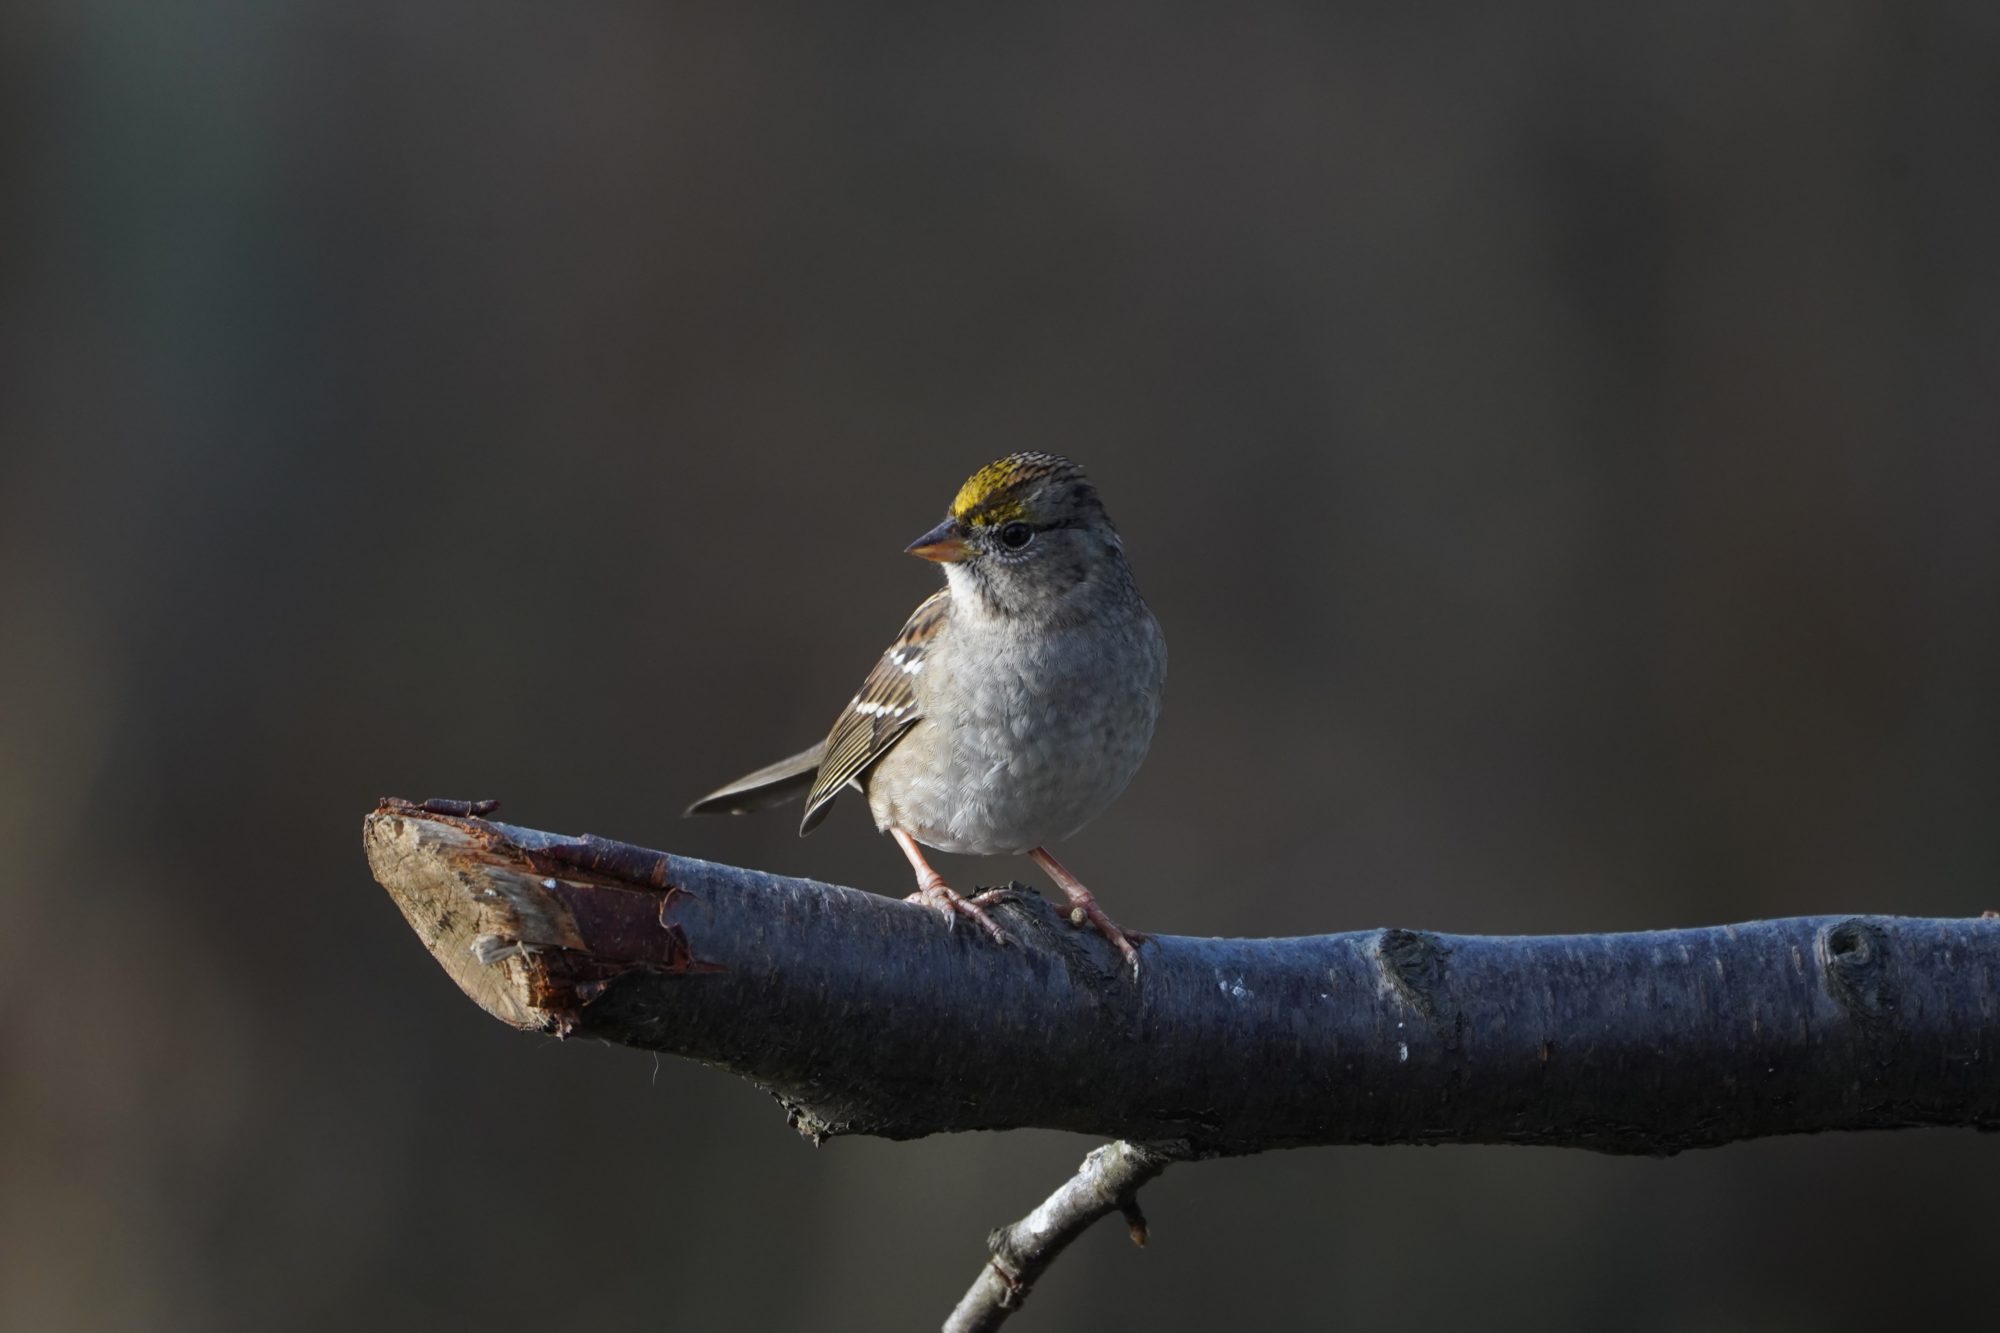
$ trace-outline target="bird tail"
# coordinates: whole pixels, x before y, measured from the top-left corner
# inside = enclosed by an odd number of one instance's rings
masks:
[[[810,787],[820,765],[825,749],[825,742],[745,775],[697,800],[685,810],[684,815],[722,813],[741,814],[776,806],[804,795]]]

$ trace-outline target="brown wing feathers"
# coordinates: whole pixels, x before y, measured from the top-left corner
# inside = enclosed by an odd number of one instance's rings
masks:
[[[920,604],[835,722],[827,740],[817,746],[746,775],[709,794],[688,807],[686,814],[745,813],[792,800],[810,784],[800,833],[810,832],[822,819],[844,786],[865,774],[919,720],[914,691],[915,678],[923,668],[925,650],[945,621],[949,604],[948,589],[943,589]]]
[[[833,800],[848,783],[868,772],[920,718],[914,689],[915,677],[923,670],[925,652],[948,615],[949,591],[942,589],[920,604],[831,728],[801,823],[801,834],[808,832],[823,819]]]

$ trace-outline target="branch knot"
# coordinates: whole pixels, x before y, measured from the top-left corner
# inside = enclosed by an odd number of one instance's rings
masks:
[[[1819,951],[1826,991],[1857,1024],[1867,1029],[1894,1022],[1899,1001],[1889,932],[1877,921],[1855,916],[1833,924],[1821,931]]]

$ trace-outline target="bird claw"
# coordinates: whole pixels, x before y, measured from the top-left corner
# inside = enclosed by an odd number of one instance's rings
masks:
[[[944,915],[948,929],[955,930],[956,921],[961,917],[977,922],[996,942],[1004,946],[1015,944],[1014,939],[989,915],[981,904],[988,899],[993,891],[968,900],[942,882],[924,883],[904,900],[932,907]]]
[[[1104,913],[1089,890],[1043,846],[1029,850],[1028,854],[1055,882],[1070,904],[1067,918],[1074,927],[1082,928],[1087,922],[1118,950],[1130,969],[1135,984],[1140,981],[1141,969],[1138,947],[1147,937],[1140,933],[1123,929]]]
[[[1144,933],[1123,929],[1098,907],[1093,897],[1083,890],[1072,890],[1072,903],[1068,918],[1073,927],[1081,928],[1087,924],[1093,927],[1119,951],[1136,981],[1140,978],[1141,968],[1138,946],[1148,938]]]

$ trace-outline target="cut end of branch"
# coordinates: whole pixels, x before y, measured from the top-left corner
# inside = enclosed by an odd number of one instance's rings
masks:
[[[466,995],[487,1012],[517,1028],[567,1035],[576,1028],[582,1012],[621,974],[639,968],[671,972],[715,971],[717,965],[694,957],[683,928],[668,917],[679,891],[668,883],[669,856],[594,838],[540,838],[478,817],[497,808],[498,801],[407,801],[386,797],[364,823],[364,844],[372,870],[424,945]]]
[[[547,895],[523,874],[489,875],[483,865],[497,858],[504,841],[490,825],[458,810],[485,803],[460,802],[449,812],[391,799],[383,802],[364,824],[364,843],[371,868],[422,943],[464,993],[489,1014],[520,1029],[563,1031],[563,1017],[538,1001],[531,963],[535,947],[573,941],[576,933]]]

